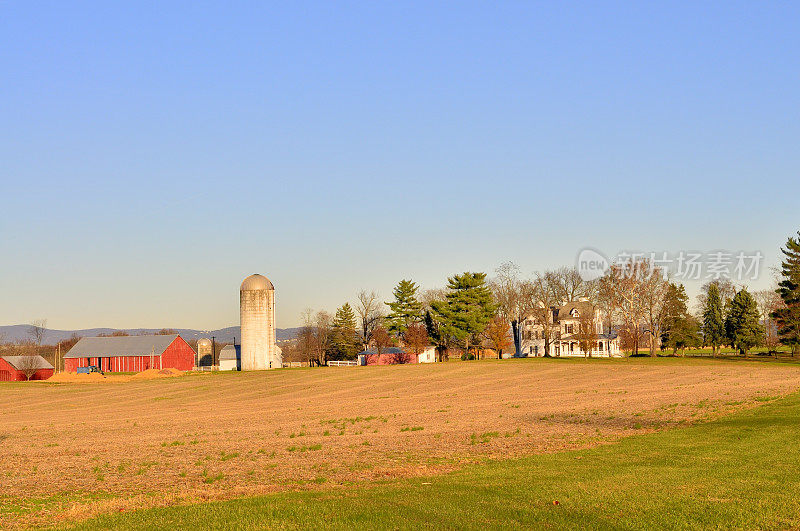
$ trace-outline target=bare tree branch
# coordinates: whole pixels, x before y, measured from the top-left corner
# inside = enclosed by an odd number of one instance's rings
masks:
[[[15,363],[18,370],[23,373],[28,381],[32,378],[41,367],[41,359],[38,354],[24,354],[18,358]]]
[[[376,328],[380,326],[385,316],[384,304],[382,302],[378,293],[374,291],[367,292],[365,289],[358,293],[355,310],[359,318],[360,330],[359,329],[363,350],[367,349]]]
[[[41,346],[45,336],[47,328],[47,319],[37,319],[32,321],[29,327],[28,334],[33,340],[37,346]]]

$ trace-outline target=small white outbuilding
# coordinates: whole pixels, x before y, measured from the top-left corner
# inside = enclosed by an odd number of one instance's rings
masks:
[[[433,346],[427,346],[423,352],[418,355],[418,363],[436,363],[436,348]]]
[[[227,345],[221,349],[219,357],[219,370],[224,371],[232,370],[236,371],[241,370],[241,362],[240,345]]]

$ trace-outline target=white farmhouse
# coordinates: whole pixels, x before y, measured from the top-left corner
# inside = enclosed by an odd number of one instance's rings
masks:
[[[550,332],[550,340],[549,355],[557,357],[573,356],[578,357],[621,357],[618,335],[612,331],[604,328],[605,315],[597,308],[587,301],[577,301],[568,303],[558,307],[554,307],[547,313]],[[544,327],[537,317],[531,315],[522,322],[521,329],[521,348],[523,356],[545,356],[545,337]],[[581,325],[594,327],[595,331],[592,343],[593,348],[588,352],[583,351],[580,344],[579,329]]]

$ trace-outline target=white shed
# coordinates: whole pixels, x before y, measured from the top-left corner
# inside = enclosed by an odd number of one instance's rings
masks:
[[[436,348],[433,346],[428,346],[423,352],[418,355],[418,363],[432,363],[436,362]]]
[[[219,370],[224,371],[232,370],[235,371],[241,370],[240,345],[227,345],[220,350],[219,361]]]

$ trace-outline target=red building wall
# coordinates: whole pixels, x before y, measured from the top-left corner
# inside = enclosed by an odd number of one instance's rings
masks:
[[[194,366],[195,352],[182,337],[177,337],[165,350],[161,356],[125,356],[81,358],[65,358],[65,372],[77,372],[77,368],[93,365],[98,366],[103,372],[139,372],[153,368],[157,369],[172,368],[184,371],[192,370]]]
[[[195,352],[182,337],[178,336],[165,351],[162,356],[162,360],[163,368],[173,368],[184,371],[188,371],[194,369],[195,356]]]
[[[419,363],[416,354],[406,353],[401,354],[391,353],[383,353],[379,355],[375,354],[367,356],[367,365],[382,365],[405,364],[414,364]]]
[[[27,379],[23,372],[19,371],[9,364],[4,360],[0,359],[0,381],[26,381]],[[49,378],[53,375],[53,369],[39,369],[31,378],[31,380],[45,380]]]

